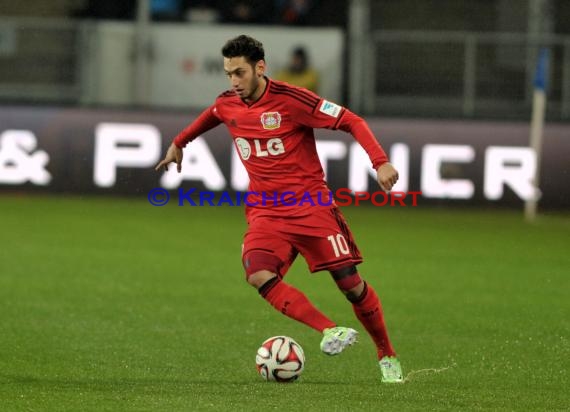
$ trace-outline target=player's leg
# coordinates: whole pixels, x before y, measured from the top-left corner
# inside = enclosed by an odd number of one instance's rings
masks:
[[[355,265],[351,265],[342,268],[331,270],[330,272],[339,289],[343,292],[347,299],[351,302],[355,315],[370,335],[375,344],[377,349],[378,359],[382,359],[385,356],[396,356],[396,353],[390,341],[384,319],[381,303],[373,287],[362,280]]]
[[[351,232],[344,218],[339,210],[335,210],[335,218],[341,232],[339,239],[344,239],[346,246],[343,251],[349,251],[355,263],[347,265],[337,265],[331,264],[329,271],[338,287],[344,294],[352,305],[355,315],[367,331],[375,344],[382,374],[382,381],[388,383],[403,382],[401,367],[388,335],[381,303],[373,287],[362,279],[357,271],[356,264],[361,262],[362,258],[355,243]],[[340,241],[336,248],[341,252]]]
[[[330,272],[337,285],[351,303],[355,314],[374,342],[376,346],[383,382],[390,383],[402,382],[403,378],[401,366],[389,338],[384,319],[381,303],[373,287],[361,279],[355,266],[349,266],[343,268],[332,270]]]
[[[245,237],[242,260],[246,273],[248,283],[257,289],[260,295],[277,310],[285,315],[306,325],[320,332],[337,325],[317,309],[301,291],[283,281],[283,277],[297,255],[297,251],[285,240],[276,235],[274,231],[268,233],[267,229],[274,227],[270,225],[257,225],[248,229]]]
[[[397,362],[396,355],[388,336],[380,301],[374,289],[362,280],[356,269],[356,265],[362,262],[362,257],[355,243],[351,232],[344,218],[338,209],[332,209],[325,212],[319,211],[313,214],[313,225],[306,224],[316,228],[310,235],[302,237],[295,245],[306,259],[312,272],[327,270],[331,273],[337,285],[351,303],[357,318],[367,331],[377,347],[377,353],[380,360],[395,359],[393,363]],[[381,363],[384,381],[385,373]]]

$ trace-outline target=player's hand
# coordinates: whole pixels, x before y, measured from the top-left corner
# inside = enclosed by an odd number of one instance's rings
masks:
[[[398,180],[399,176],[397,171],[391,163],[383,163],[377,170],[377,181],[382,190],[389,192]]]
[[[168,171],[168,166],[171,162],[175,162],[177,166],[177,170],[180,174],[182,166],[181,162],[183,158],[183,153],[182,149],[178,148],[173,142],[168,149],[164,159],[158,163],[154,170],[160,171],[163,167],[165,171]]]

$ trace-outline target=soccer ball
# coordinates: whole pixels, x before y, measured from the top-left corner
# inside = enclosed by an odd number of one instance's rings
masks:
[[[304,368],[305,360],[303,349],[296,341],[289,337],[285,336],[274,336],[264,341],[257,351],[256,360],[257,370],[261,377],[267,381],[288,382],[295,381],[301,374]]]

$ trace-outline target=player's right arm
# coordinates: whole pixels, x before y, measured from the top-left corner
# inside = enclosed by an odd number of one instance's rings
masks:
[[[166,171],[168,171],[168,165],[173,162],[175,162],[177,166],[177,170],[180,174],[182,166],[181,163],[183,158],[183,154],[182,149],[177,147],[173,142],[169,147],[165,156],[163,160],[162,160],[156,165],[155,170],[159,172],[162,168]]]
[[[212,105],[202,112],[197,119],[184,129],[176,136],[168,149],[164,159],[159,162],[154,169],[157,171],[163,169],[167,171],[170,163],[175,162],[177,166],[177,170],[180,174],[182,166],[183,152],[182,150],[186,145],[197,137],[220,124],[222,121],[218,116],[216,106]]]

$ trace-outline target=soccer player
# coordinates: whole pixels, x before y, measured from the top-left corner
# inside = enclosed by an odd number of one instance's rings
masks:
[[[328,271],[336,284],[351,304],[356,316],[376,344],[382,383],[403,382],[401,366],[388,336],[380,301],[373,287],[362,279],[356,267],[363,259],[343,216],[335,204],[324,199],[330,192],[324,179],[324,173],[317,154],[313,128],[337,129],[350,133],[366,151],[377,174],[377,180],[382,190],[389,191],[397,181],[398,174],[364,120],[347,109],[324,99],[305,89],[270,79],[265,74],[266,67],[263,44],[248,36],[242,35],[228,41],[222,48],[224,67],[231,89],[219,95],[214,104],[201,113],[196,120],[177,135],[156,170],[167,170],[170,163],[175,162],[180,173],[184,147],[195,138],[222,123],[228,128],[250,179],[246,210],[247,230],[244,237],[242,260],[247,280],[269,304],[282,313],[322,333],[321,350],[327,355],[337,355],[356,341],[357,331],[338,325],[315,307],[302,292],[284,281],[285,274],[299,253],[305,258],[311,272]],[[309,197],[323,201],[308,201]]]

